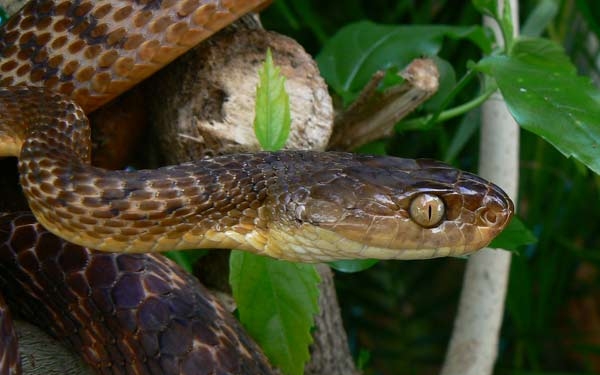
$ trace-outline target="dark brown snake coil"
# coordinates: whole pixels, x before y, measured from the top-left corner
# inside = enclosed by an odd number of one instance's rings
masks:
[[[239,324],[204,288],[197,280],[161,255],[100,253],[66,242],[45,230],[30,213],[0,215],[0,285],[10,303],[19,306],[19,314],[40,326],[49,328],[51,334],[81,354],[86,362],[103,374],[272,374],[271,370],[261,351],[248,337]],[[9,346],[14,338],[9,328],[2,328],[3,344]],[[17,364],[15,350],[5,356],[2,365]],[[9,373],[5,367],[0,369],[1,374]]]
[[[0,156],[19,156],[20,181],[34,215],[52,234],[43,229],[30,214],[4,214],[0,215],[1,267],[8,302],[24,304],[23,314],[45,313],[34,320],[51,328],[53,334],[81,353],[101,374],[267,374],[272,372],[259,349],[247,338],[236,322],[189,276],[160,256],[93,253],[79,246],[109,251],[140,252],[204,247],[239,248],[283,259],[317,262],[326,260],[370,257],[406,259],[465,254],[481,248],[505,227],[512,214],[512,202],[500,188],[478,177],[434,161],[296,151],[225,156],[188,164],[138,172],[108,171],[90,166],[89,127],[85,115],[147,76],[241,14],[256,7],[264,1],[221,0],[31,1],[0,33],[0,85],[11,87],[0,89]],[[16,370],[15,350],[4,353],[3,364]],[[10,328],[2,328],[2,337],[13,341]],[[55,234],[79,245],[65,243]]]

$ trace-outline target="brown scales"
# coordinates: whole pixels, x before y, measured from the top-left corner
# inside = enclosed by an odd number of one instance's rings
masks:
[[[44,229],[30,213],[0,215],[0,285],[10,301],[30,308],[20,310],[21,314],[42,326],[51,327],[53,335],[75,350],[81,352],[85,360],[100,373],[155,374],[197,374],[200,367],[208,373],[241,374],[272,374],[271,370],[259,348],[247,338],[239,324],[194,278],[160,255],[136,255],[99,253],[65,242]],[[14,363],[14,354],[5,358]],[[25,288],[10,287],[18,283]],[[69,315],[63,315],[62,311],[69,311]]]

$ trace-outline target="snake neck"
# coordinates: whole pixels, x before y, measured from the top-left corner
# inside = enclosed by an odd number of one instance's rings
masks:
[[[201,248],[236,248],[288,260],[318,261],[324,255],[305,254],[285,245],[296,239],[294,231],[302,225],[296,218],[302,208],[296,203],[304,194],[304,179],[316,153],[306,152],[262,153],[229,155],[196,162],[150,170],[128,171],[106,171],[68,157],[69,151],[53,153],[55,160],[44,159],[37,161],[40,150],[27,150],[36,144],[26,142],[21,155],[21,183],[30,207],[42,225],[52,232],[77,244],[100,250],[128,252],[152,252]],[[51,163],[52,167],[46,170],[45,165]]]

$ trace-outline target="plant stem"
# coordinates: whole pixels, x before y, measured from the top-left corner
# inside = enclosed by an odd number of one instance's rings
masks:
[[[416,118],[402,122],[396,127],[396,131],[413,130],[424,130],[429,128],[438,123],[446,121],[452,118],[460,116],[480,106],[496,91],[495,87],[491,88],[488,88],[484,93],[465,103],[447,110],[440,112],[438,116],[430,115]]]

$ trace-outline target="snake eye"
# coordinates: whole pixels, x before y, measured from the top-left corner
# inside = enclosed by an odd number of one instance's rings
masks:
[[[428,228],[436,226],[440,223],[444,216],[445,212],[445,205],[441,198],[435,195],[424,193],[415,197],[410,204],[410,215],[413,221],[414,221],[421,226]]]

